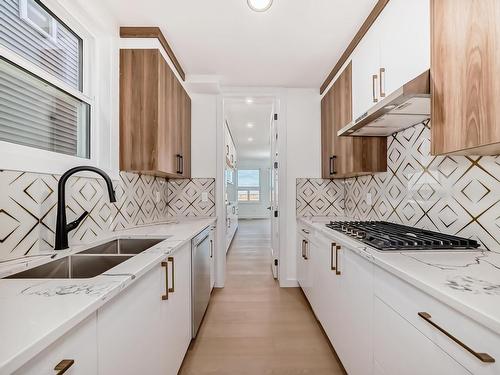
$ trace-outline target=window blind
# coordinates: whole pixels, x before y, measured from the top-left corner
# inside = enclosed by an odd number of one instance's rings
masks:
[[[56,21],[56,34],[55,39],[49,38],[20,17],[21,2],[26,0],[0,0],[0,44],[11,50],[75,88],[81,91],[82,87],[81,82],[82,40],[54,16],[40,6],[40,11],[45,12]]]
[[[0,59],[0,140],[18,144],[75,156],[90,158],[89,138],[90,134],[90,106],[78,99],[51,85],[5,60]]]

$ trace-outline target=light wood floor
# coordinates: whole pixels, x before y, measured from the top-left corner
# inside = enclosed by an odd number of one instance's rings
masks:
[[[215,289],[203,323],[197,337],[187,354],[180,374],[187,375],[207,374],[228,375],[271,375],[343,374],[330,347],[299,288],[279,288],[277,282],[272,278],[270,250],[270,225],[268,220],[242,220],[235,238],[228,254],[226,287],[222,289]]]

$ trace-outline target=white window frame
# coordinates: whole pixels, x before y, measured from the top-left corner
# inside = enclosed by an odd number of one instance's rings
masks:
[[[237,199],[238,204],[260,204],[262,201],[262,190],[260,185],[262,180],[262,172],[260,168],[246,168],[244,169],[242,168],[237,171],[258,171],[259,173],[259,186],[254,186],[250,187],[242,186],[239,185],[239,180],[236,187]],[[259,200],[253,200],[255,201],[250,200],[250,192],[252,191],[258,191],[259,193]],[[239,201],[239,192],[242,191],[246,191],[247,193],[247,200],[243,201]]]
[[[50,32],[48,33],[44,30],[29,17],[28,12],[28,0],[20,0],[19,4],[20,8],[20,18],[42,35],[49,39],[55,43],[57,43],[57,21],[53,18],[51,19],[50,26]]]
[[[90,158],[83,158],[16,144],[0,140],[0,169],[45,173],[61,174],[70,168],[80,165],[97,166],[99,157],[98,153],[99,147],[98,141],[99,125],[96,120],[97,103],[93,88],[97,86],[96,77],[90,74],[90,68],[95,60],[95,37],[89,31],[54,0],[45,0],[40,1],[69,28],[82,39],[82,51],[83,57],[81,66],[82,72],[81,91],[47,72],[43,69],[27,59],[4,46],[0,44],[0,56],[9,62],[15,64],[69,94],[86,103],[90,106]]]

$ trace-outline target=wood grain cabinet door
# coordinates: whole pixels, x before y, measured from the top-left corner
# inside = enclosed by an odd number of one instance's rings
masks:
[[[174,178],[190,177],[191,110],[189,97],[158,49],[125,49],[120,51],[120,170],[138,172]]]
[[[352,66],[350,62],[321,101],[322,159],[322,178],[341,178],[386,171],[387,167],[387,146],[385,137],[338,137],[337,132],[352,121]]]
[[[431,0],[431,80],[432,100],[431,123],[431,145],[433,154],[500,154],[500,106],[498,102],[500,90],[500,50],[497,46],[500,42],[500,1],[496,0],[471,1],[467,0]]]

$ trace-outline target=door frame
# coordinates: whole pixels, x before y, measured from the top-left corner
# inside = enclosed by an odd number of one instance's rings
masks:
[[[286,266],[286,241],[282,241],[282,238],[286,238],[286,220],[287,216],[286,207],[287,198],[286,179],[286,92],[280,89],[266,88],[237,87],[233,88],[224,88],[221,93],[217,98],[216,151],[217,166],[216,167],[216,204],[217,226],[216,235],[217,233],[217,252],[215,270],[215,287],[220,288],[224,287],[226,278],[226,248],[225,244],[226,238],[225,234],[226,229],[225,222],[226,218],[225,201],[224,196],[225,192],[224,175],[225,156],[224,143],[224,99],[244,99],[250,97],[255,98],[264,97],[273,99],[273,104],[275,109],[274,113],[278,114],[278,119],[276,125],[279,135],[277,144],[277,148],[279,157],[278,183],[278,192],[281,202],[278,215],[279,240],[278,279],[281,286],[286,286],[286,280],[282,280],[280,276],[287,273],[279,271]]]

